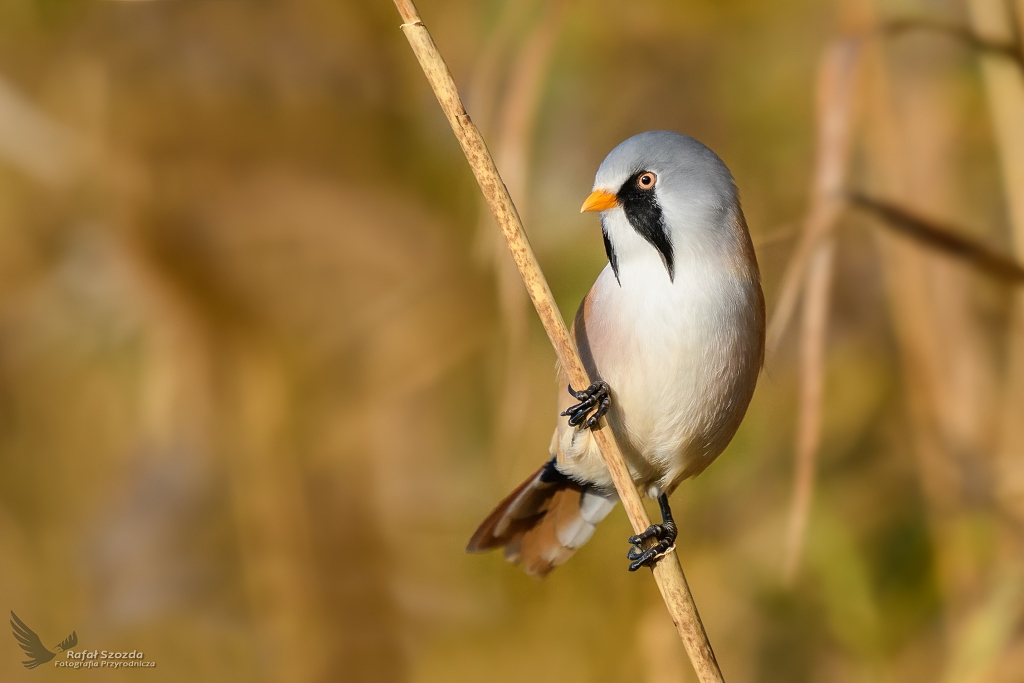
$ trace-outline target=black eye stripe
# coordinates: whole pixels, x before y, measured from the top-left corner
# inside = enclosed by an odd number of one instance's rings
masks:
[[[674,282],[674,252],[665,224],[662,210],[653,191],[641,188],[638,184],[639,177],[649,172],[641,169],[625,181],[616,195],[632,227],[659,252],[670,277]]]

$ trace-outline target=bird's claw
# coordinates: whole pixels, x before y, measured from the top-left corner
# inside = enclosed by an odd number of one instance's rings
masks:
[[[653,524],[639,534],[630,537],[627,541],[631,546],[627,553],[627,559],[631,560],[628,570],[633,573],[643,566],[653,567],[658,560],[674,548],[677,532],[674,524]],[[658,541],[645,550],[642,545],[645,541],[654,537]]]
[[[651,538],[657,538],[660,540],[663,536],[667,536],[667,533],[663,525],[659,524],[653,524],[644,531],[639,534],[632,536],[627,539],[627,542],[635,546],[639,546],[645,541]]]
[[[568,424],[573,427],[582,425],[586,430],[594,427],[600,418],[606,414],[610,406],[610,389],[608,384],[603,381],[593,382],[585,391],[575,391],[570,384],[568,388],[569,393],[581,402],[566,409],[560,415],[569,417]],[[589,415],[593,410],[593,414]]]

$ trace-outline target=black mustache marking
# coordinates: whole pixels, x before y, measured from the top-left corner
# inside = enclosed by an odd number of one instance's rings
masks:
[[[637,179],[647,171],[640,170],[627,179],[617,194],[620,203],[631,226],[660,253],[671,280],[674,281],[674,251],[664,221],[663,213],[655,195],[654,189],[645,190],[640,188]],[[607,245],[606,251],[611,251]],[[613,262],[613,269],[617,268]]]
[[[609,238],[607,231],[604,226],[603,215],[602,217],[602,234],[605,250],[610,264],[617,281],[621,287],[621,280],[619,279],[618,266],[616,254]]]

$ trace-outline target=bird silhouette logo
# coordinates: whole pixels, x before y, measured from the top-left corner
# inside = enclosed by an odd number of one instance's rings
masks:
[[[11,610],[11,624],[14,636],[22,649],[30,658],[21,663],[28,669],[32,669],[53,659],[58,652],[62,652],[74,647],[79,643],[75,630],[55,647],[56,652],[48,649],[44,646],[39,636],[26,625],[15,613]]]

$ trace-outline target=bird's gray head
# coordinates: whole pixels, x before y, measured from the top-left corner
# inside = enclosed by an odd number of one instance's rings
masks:
[[[739,211],[737,191],[731,173],[719,157],[707,147],[691,137],[670,131],[651,131],[636,135],[624,141],[609,153],[597,171],[593,190],[580,211],[600,211],[605,245],[611,265],[621,283],[620,269],[635,266],[643,268],[661,261],[670,280],[674,279],[681,252],[692,254],[705,254],[734,240],[735,218]]]

